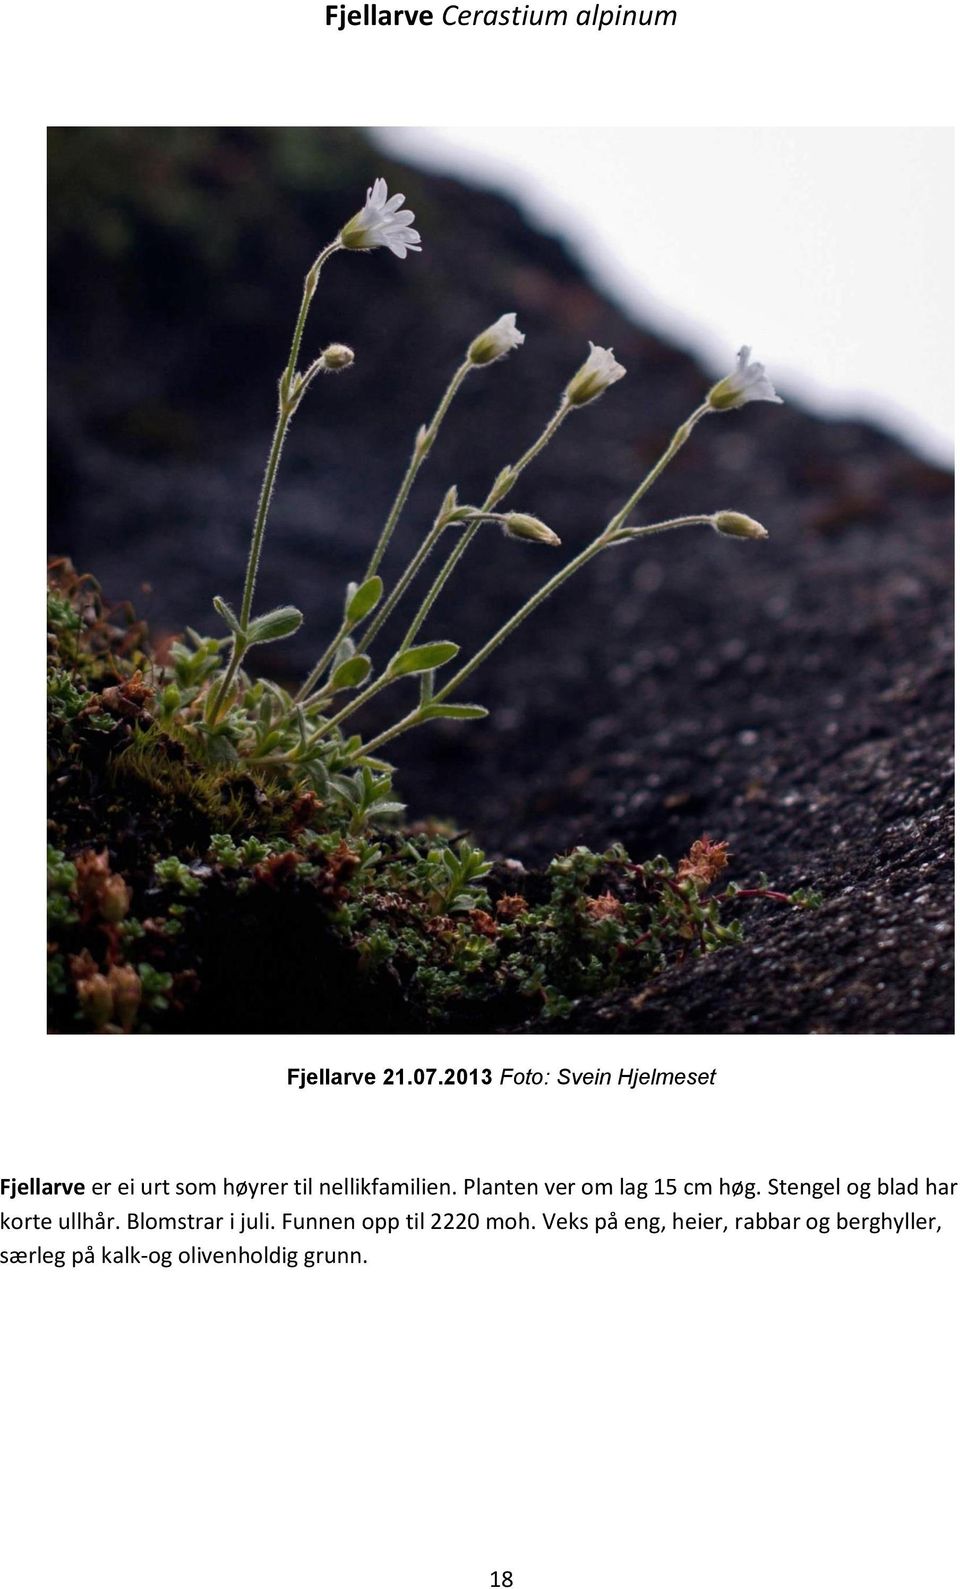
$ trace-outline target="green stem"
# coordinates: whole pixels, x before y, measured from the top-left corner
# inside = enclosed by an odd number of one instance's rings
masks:
[[[690,436],[695,425],[710,409],[705,403],[677,430],[667,448],[620,510],[609,522],[600,535],[541,587],[449,681],[433,697],[434,701],[441,701],[462,684],[468,676],[492,654],[534,610],[576,572],[610,544],[617,531],[624,527],[630,514]],[[645,528],[645,533],[655,533],[676,525],[706,522],[701,516],[661,522]]]
[[[532,460],[548,445],[572,407],[564,397],[559,407],[540,435],[515,464],[510,467],[508,480],[504,483],[502,471],[478,511],[478,518],[488,512],[514,487],[520,475]],[[451,551],[415,615],[401,644],[400,650],[406,649],[415,638],[458,563],[466,551],[481,525],[476,521],[468,525]]]
[[[442,422],[459,388],[472,366],[468,358],[455,372],[430,423],[419,436],[402,482],[365,573],[364,582],[376,572],[398,522],[417,474],[432,446]],[[358,651],[364,651],[395,607],[431,550],[444,526],[435,525],[419,550],[411,560],[394,590],[388,597],[357,644]],[[295,697],[295,703],[301,703],[310,696],[349,629],[344,624],[314,667]]]
[[[709,410],[709,405],[701,405],[677,431],[666,449],[623,506],[613,517],[601,533],[529,598],[521,607],[458,671],[446,684],[431,697],[431,705],[441,702],[458,689],[475,670],[546,600],[572,576],[615,541],[616,532],[623,528],[629,515],[689,437],[695,425]],[[396,724],[362,746],[360,754],[366,755],[424,720],[418,707]],[[642,534],[651,534],[679,526],[712,522],[708,517],[697,515],[663,521],[642,528]]]
[[[320,272],[327,259],[340,247],[339,241],[334,241],[322,251],[307,274],[289,356],[280,384],[280,398],[276,425],[258,505],[247,568],[240,614],[241,628],[245,628],[249,622],[263,538],[278,465],[287,429],[297,405],[297,400],[291,400],[291,385],[295,373],[308,312],[318,284]]]
[[[246,628],[250,619],[255,586],[267,517],[283,445],[291,414],[289,406],[281,401],[276,425],[262,484],[254,526],[239,616],[241,628]]]
[[[376,619],[357,643],[357,651],[364,652],[419,570],[451,521],[439,516],[390,597],[378,614]],[[294,700],[310,706],[317,704],[324,698],[324,690],[312,697],[310,693],[314,688],[325,666],[346,632],[344,627],[324,654]],[[405,640],[399,649],[404,650],[407,644]]]
[[[415,555],[408,564],[396,586],[373,619],[358,644],[358,649],[365,651],[394,609],[428,557],[450,520],[444,520],[440,523],[436,521]]]
[[[239,620],[243,632],[249,624],[266,523],[283,445],[289,424],[303,393],[290,396],[309,308],[317,287],[321,270],[328,258],[341,247],[338,239],[321,251],[305,277],[303,292],[288,359],[280,381],[277,419],[257,506],[246,570]],[[234,635],[229,664],[219,684],[210,694],[206,718],[208,724],[215,725],[223,712],[228,693],[247,648],[239,635]]]
[[[334,637],[315,665],[294,698],[294,704],[303,704],[310,697],[323,673],[336,654],[337,650],[348,632],[349,624],[344,620]]]
[[[688,515],[658,522],[653,524],[614,532],[609,535],[610,544],[617,544],[623,541],[634,540],[675,528],[693,525],[714,525],[714,516],[702,515]]]
[[[388,730],[382,732],[369,741],[362,745],[358,754],[364,756],[414,727],[424,720],[419,709],[415,709]]]
[[[292,341],[290,354],[281,384],[281,389],[285,395],[289,395],[289,387],[296,368],[309,309],[319,281],[320,272],[328,259],[342,247],[339,237],[321,251],[305,277],[303,294]]]
[[[432,702],[438,702],[446,698],[512,634],[539,605],[606,546],[606,530],[572,559],[556,574],[543,585],[491,638],[432,698]]]
[[[635,506],[642,499],[692,434],[694,428],[701,418],[712,411],[709,403],[704,403],[694,411],[675,433],[668,446],[643,479],[637,489],[610,523],[604,533],[622,527]]]
[[[451,380],[430,423],[418,437],[411,458],[397,494],[367,567],[364,580],[369,579],[377,571],[407,500],[418,472],[433,444],[440,426],[460,386],[472,367],[471,361],[467,359],[459,366]]]
[[[403,651],[411,644],[447,580],[478,529],[484,515],[512,489],[523,470],[547,445],[570,410],[570,405],[564,397],[558,409],[539,436],[509,471],[509,479],[503,480],[504,471],[497,477],[474,521],[469,524],[443,566],[409,628],[398,650]],[[448,521],[438,519],[419,550],[411,561],[391,595],[358,643],[358,649],[365,650],[373,637],[406,590],[446,527]],[[332,727],[336,726],[393,680],[389,677],[381,677],[355,698],[311,737],[308,743],[313,744]],[[471,366],[467,360],[454,375],[427,434],[435,431],[460,383]],[[403,485],[397,500],[401,508],[405,499]],[[369,577],[376,564],[372,563],[365,577]],[[411,468],[418,462],[415,453]]]
[[[381,676],[351,700],[336,714],[327,720],[306,739],[305,744],[309,748],[326,736],[331,730],[339,726],[345,719],[371,699],[394,680],[389,676]]]

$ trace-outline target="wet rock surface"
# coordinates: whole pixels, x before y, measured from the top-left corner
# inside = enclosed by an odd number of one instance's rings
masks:
[[[578,1006],[562,1031],[701,1032],[945,1032],[952,1029],[952,479],[870,426],[807,416],[762,404],[706,421],[648,499],[648,517],[737,507],[768,525],[768,544],[728,542],[700,529],[610,550],[554,598],[471,681],[470,697],[491,708],[484,724],[433,723],[395,745],[400,784],[412,815],[451,817],[489,850],[536,867],[569,845],[623,843],[638,860],[660,851],[677,858],[702,832],[731,842],[734,876],[746,887],[764,870],[778,888],[817,887],[826,900],[819,912],[796,912],[760,902],[744,907],[748,944],[674,968],[632,993]],[[72,159],[72,211],[54,182],[51,362],[52,546],[95,572],[111,595],[132,595],[157,636],[190,625],[212,630],[211,594],[236,595],[272,416],[272,388],[284,358],[305,264],[356,204],[374,169],[362,139],[332,134],[304,167],[264,136],[211,138],[156,173],[146,139],[122,150],[122,180],[98,202],[125,226],[123,246],[92,232],[78,145],[59,150],[55,171]],[[704,394],[706,376],[686,354],[632,324],[597,292],[559,242],[539,235],[503,200],[376,162],[416,208],[426,251],[402,264],[383,253],[330,263],[306,345],[344,339],[357,349],[356,369],[321,382],[295,421],[268,535],[257,604],[295,600],[309,616],[299,635],[271,659],[288,679],[310,665],[381,525],[418,423],[428,417],[471,335],[510,308],[529,338],[509,361],[471,376],[439,439],[393,545],[391,569],[402,566],[452,480],[468,502],[535,436],[590,339],[614,346],[630,377],[568,423],[510,501],[547,521],[565,541],[562,553],[481,534],[430,624],[430,636],[476,645],[570,552],[592,537]]]

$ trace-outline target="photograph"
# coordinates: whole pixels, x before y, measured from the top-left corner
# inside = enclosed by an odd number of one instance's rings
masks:
[[[952,134],[941,128],[461,128],[63,126],[48,129],[48,1028],[58,1036],[944,1034],[953,1031],[953,793]]]

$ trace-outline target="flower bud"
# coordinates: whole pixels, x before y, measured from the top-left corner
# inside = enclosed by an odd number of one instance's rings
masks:
[[[437,516],[437,522],[449,522],[458,508],[457,489],[455,485],[449,488],[445,495]]]
[[[493,501],[498,501],[515,487],[518,477],[516,471],[510,466],[505,466],[498,475],[491,490],[491,497]]]
[[[505,313],[494,323],[476,337],[468,349],[468,359],[474,365],[485,365],[505,357],[511,350],[524,342],[525,336],[516,327],[516,312]]]
[[[338,371],[349,367],[354,361],[355,356],[353,350],[347,346],[335,343],[328,346],[321,355],[321,363],[325,371]]]
[[[565,394],[567,402],[573,406],[584,406],[599,397],[607,388],[625,375],[626,369],[614,359],[612,348],[605,349],[590,342],[589,346],[591,350],[589,357],[568,384]]]
[[[712,524],[719,534],[737,538],[768,539],[768,532],[759,522],[743,514],[732,511],[721,511],[712,516]]]
[[[533,541],[551,545],[561,545],[560,538],[547,526],[534,516],[522,513],[509,513],[504,516],[503,521],[504,533],[510,538]]]

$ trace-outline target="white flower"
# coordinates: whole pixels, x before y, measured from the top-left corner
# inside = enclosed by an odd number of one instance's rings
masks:
[[[514,348],[523,344],[526,336],[516,328],[516,312],[502,314],[499,319],[476,337],[468,349],[468,358],[473,365],[484,365],[504,357]]]
[[[752,401],[782,402],[766,374],[764,365],[759,362],[749,363],[751,349],[745,345],[737,353],[737,368],[729,375],[717,383],[708,394],[707,401],[711,408],[720,410],[741,407]]]
[[[401,209],[404,199],[403,193],[388,198],[388,188],[384,179],[378,178],[368,191],[364,208],[348,221],[341,231],[339,240],[342,246],[349,249],[367,250],[384,246],[400,259],[405,258],[408,251],[420,251],[420,235],[411,225],[415,217],[412,211]]]
[[[624,376],[627,370],[614,359],[612,348],[605,349],[589,342],[590,356],[571,380],[566,389],[566,399],[572,406],[583,406],[595,400],[611,385]]]

